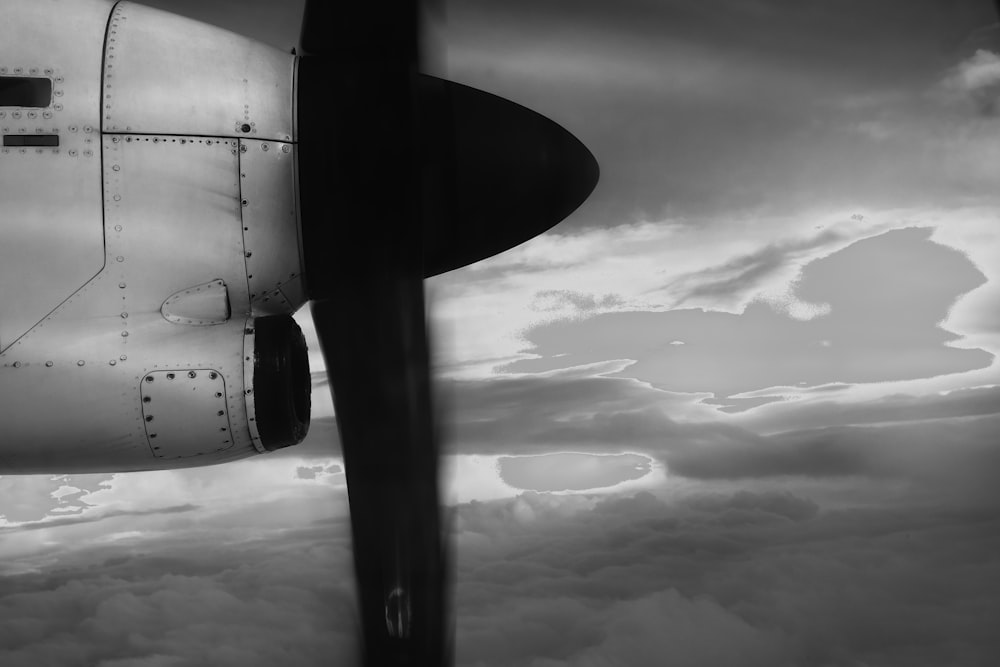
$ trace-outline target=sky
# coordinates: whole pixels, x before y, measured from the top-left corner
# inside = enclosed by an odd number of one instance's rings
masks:
[[[1000,200],[994,180],[1000,153],[1000,29],[992,2],[724,0],[529,1],[444,3],[447,22],[434,25],[433,72],[517,101],[557,121],[581,139],[601,162],[601,181],[586,204],[553,230],[511,251],[428,281],[437,383],[446,436],[445,485],[455,547],[455,661],[462,666],[987,666],[1000,661],[1000,437]],[[0,477],[0,664],[120,667],[356,665],[357,633],[345,485],[328,388],[308,314],[300,313],[315,373],[313,423],[306,442],[281,452],[211,468],[130,474]],[[270,0],[156,0],[156,4],[290,49],[297,41],[300,4]]]

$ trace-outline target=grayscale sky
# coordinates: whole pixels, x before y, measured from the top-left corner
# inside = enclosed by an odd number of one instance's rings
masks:
[[[1000,193],[1000,29],[992,2],[928,0],[620,0],[616,2],[535,0],[445,2],[447,22],[435,25],[434,72],[517,101],[554,119],[580,138],[601,162],[602,180],[588,202],[555,229],[505,254],[428,281],[448,448],[446,480],[457,557],[455,613],[457,664],[467,666],[982,666],[1000,662],[1000,370]],[[328,388],[307,313],[299,314],[314,352],[314,423],[305,443],[279,453],[217,467],[150,473],[0,478],[0,665],[139,667],[354,665],[356,628],[345,486]],[[302,3],[267,0],[157,0],[151,3],[290,49],[297,41]]]

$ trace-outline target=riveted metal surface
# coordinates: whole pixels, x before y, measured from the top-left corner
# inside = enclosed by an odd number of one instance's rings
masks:
[[[126,284],[120,293],[122,309],[131,312],[143,309],[159,311],[165,299],[194,285],[221,280],[227,285],[230,305],[234,313],[246,312],[249,308],[239,197],[237,141],[193,137],[111,135],[104,138],[105,215],[109,272],[115,282]]]
[[[6,349],[98,273],[104,264],[104,249],[100,184],[100,164],[98,160],[81,161],[68,160],[47,150],[39,152],[29,149],[16,155],[0,155],[0,199],[3,209],[0,219],[0,352]]]
[[[226,284],[223,280],[215,280],[187,288],[172,295],[166,299],[161,307],[161,313],[166,320],[176,324],[203,326],[221,324],[230,319],[231,311]]]
[[[295,146],[287,143],[247,140],[240,141],[240,173],[244,239],[246,268],[254,316],[293,313],[305,300],[291,300],[281,290],[282,286],[299,278],[302,270],[295,192]],[[303,297],[302,293],[292,290],[292,296]]]
[[[101,80],[105,30],[113,3],[102,0],[79,0],[69,3],[52,0],[4,0],[0,22],[0,76],[46,77],[52,81],[52,96],[49,106],[41,108],[0,107],[0,128],[3,134],[25,135],[59,134],[59,146],[46,148],[4,149],[0,153],[0,201],[9,201],[5,195],[8,169],[15,169],[20,155],[47,154],[77,163],[82,159],[97,161],[99,142]],[[54,180],[50,178],[37,184],[51,186]]]
[[[154,457],[166,459],[197,457],[223,451],[233,446],[224,378],[216,369],[174,369],[153,371],[145,375],[139,384],[143,421],[149,447]]]
[[[17,16],[17,21],[0,18],[0,75],[9,77],[24,76],[48,78],[53,82],[51,103],[45,108],[0,107],[0,133],[7,135],[59,135],[59,147],[20,146],[0,148],[0,201],[4,206],[0,221],[0,352],[8,347],[99,271],[103,263],[100,193],[94,190],[100,178],[99,138],[96,132],[85,133],[82,127],[97,127],[104,32],[111,3],[89,0],[67,4],[50,0],[9,0],[3,3],[4,16]],[[40,33],[53,36],[50,40],[39,40]]]
[[[102,121],[104,131],[217,136],[242,136],[283,141],[293,141],[293,106],[292,97],[294,56],[242,36],[187,18],[128,2],[121,2],[116,7],[109,26],[105,64],[105,83]]]
[[[146,137],[110,135],[103,137],[106,263],[101,271],[0,356],[0,418],[5,425],[0,452],[0,473],[52,472],[55,461],[62,472],[154,469],[215,463],[257,453],[251,440],[243,387],[244,327],[250,308],[245,270],[235,141],[192,137]],[[164,369],[194,370],[212,368],[226,381],[222,395],[231,424],[231,448],[178,458],[154,457],[148,443],[145,416],[137,387],[146,374]],[[234,317],[216,326],[179,326],[164,319],[160,307],[173,293],[216,280],[225,281]]]

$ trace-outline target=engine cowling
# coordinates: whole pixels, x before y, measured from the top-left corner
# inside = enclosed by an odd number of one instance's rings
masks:
[[[268,316],[213,325],[176,325],[159,316],[160,322],[150,319],[132,329],[138,338],[157,342],[140,354],[106,358],[87,353],[81,342],[81,323],[63,322],[49,327],[46,338],[31,337],[39,346],[22,345],[16,361],[6,361],[0,369],[0,394],[3,398],[4,431],[0,456],[0,474],[147,470],[203,465],[232,460],[297,444],[308,432],[310,405],[310,377],[305,342],[298,326],[290,315]],[[95,336],[90,342],[111,341],[111,336]]]
[[[134,470],[191,466],[225,461],[294,444],[304,438],[309,418],[308,366],[301,335],[291,316],[305,301],[295,182],[296,141],[293,118],[295,56],[220,29],[129,2],[34,0],[8,0],[0,32],[0,116],[5,145],[0,150],[0,418],[0,474]]]

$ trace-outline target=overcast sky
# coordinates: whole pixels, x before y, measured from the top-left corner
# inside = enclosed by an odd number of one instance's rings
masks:
[[[551,117],[579,137],[601,162],[602,180],[586,204],[554,230],[508,253],[429,281],[439,381],[447,418],[447,483],[457,555],[455,621],[458,664],[472,666],[983,666],[1000,664],[1000,472],[1000,194],[1000,34],[992,2],[929,0],[756,0],[482,1],[446,3],[448,23],[436,27],[435,72],[511,99]],[[111,475],[0,477],[0,664],[124,667],[354,665],[356,629],[346,496],[327,384],[321,372],[315,376],[313,426],[305,443],[277,454],[205,469]],[[297,41],[301,6],[275,0],[157,0],[153,3],[290,49]]]

